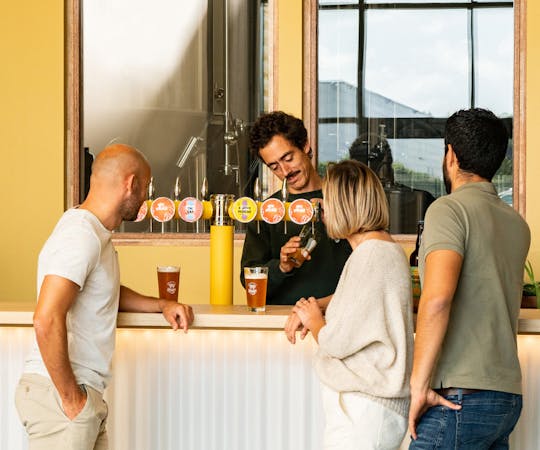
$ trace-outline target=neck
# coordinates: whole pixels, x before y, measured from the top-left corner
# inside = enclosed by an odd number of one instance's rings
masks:
[[[385,231],[379,230],[372,231],[368,231],[355,233],[346,238],[351,246],[353,250],[365,241],[373,239],[386,241],[390,242],[394,242],[389,233]]]
[[[460,187],[472,183],[485,182],[489,182],[488,180],[475,174],[463,173],[458,173],[454,180],[452,182],[452,187],[451,192],[453,192]]]
[[[122,221],[120,217],[115,212],[104,206],[107,203],[98,201],[89,195],[85,201],[79,206],[79,209],[84,209],[88,211],[98,218],[102,225],[110,231],[112,231],[120,225]]]

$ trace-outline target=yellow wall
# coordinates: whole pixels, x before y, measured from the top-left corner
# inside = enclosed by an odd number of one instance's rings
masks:
[[[526,218],[532,232],[532,242],[529,257],[536,271],[536,279],[540,280],[540,209],[536,210],[536,204],[539,200],[535,197],[540,194],[540,177],[538,176],[540,169],[540,117],[540,28],[536,28],[534,19],[540,17],[540,3],[536,1],[527,1],[527,49],[526,62],[527,66],[526,81],[526,115],[527,129],[526,142],[527,148],[526,167]]]
[[[35,298],[36,260],[40,248],[63,210],[64,170],[64,130],[63,1],[30,0],[25,2],[11,1],[2,2],[0,21],[0,198],[2,209],[0,216],[0,300],[28,300]]]
[[[0,218],[1,253],[0,260],[0,301],[35,301],[36,258],[40,248],[63,210],[64,198],[64,146],[63,1],[57,0],[16,2],[12,0],[4,2],[0,19],[0,126],[0,201],[3,206]],[[123,283],[147,294],[156,295],[156,263],[174,263],[182,266],[180,293],[182,300],[190,303],[207,302],[209,290],[208,266],[209,248],[189,246],[161,247],[118,247]],[[540,274],[540,244],[537,237],[540,231],[540,212],[534,211],[535,195],[540,189],[540,178],[535,175],[540,168],[540,129],[535,126],[540,120],[540,71],[540,32],[529,19],[527,41],[527,219],[534,234],[530,258]],[[277,0],[279,18],[278,107],[301,117],[302,105],[302,0]],[[238,280],[238,270],[242,243],[235,243],[234,303],[244,303],[244,292]],[[540,17],[540,3],[528,2],[528,18]]]

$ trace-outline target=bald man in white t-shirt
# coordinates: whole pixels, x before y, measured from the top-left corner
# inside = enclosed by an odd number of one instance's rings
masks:
[[[183,329],[185,333],[193,320],[192,307],[180,303],[141,295],[121,285],[117,256],[111,240],[112,232],[125,220],[134,220],[145,197],[150,178],[150,167],[145,157],[137,150],[122,143],[106,147],[98,156],[93,164],[89,195],[82,204],[65,212],[40,252],[38,263],[38,301],[34,317],[35,345],[27,359],[16,393],[16,405],[22,422],[28,433],[30,450],[52,449],[103,450],[108,448],[106,429],[107,407],[103,399],[103,393],[111,376],[111,363],[114,349],[116,324],[118,311],[147,312],[161,312],[174,329]]]

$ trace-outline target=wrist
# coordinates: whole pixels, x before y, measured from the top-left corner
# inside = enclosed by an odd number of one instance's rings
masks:
[[[163,299],[158,299],[158,303],[157,301],[158,307],[158,312],[162,313],[166,304],[167,300]]]

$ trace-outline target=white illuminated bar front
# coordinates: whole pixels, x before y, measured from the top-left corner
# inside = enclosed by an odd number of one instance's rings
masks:
[[[305,450],[320,450],[323,421],[319,395],[319,386],[311,364],[316,346],[309,337],[293,346],[289,344],[282,330],[289,311],[288,307],[268,307],[266,314],[249,313],[245,306],[220,307],[205,305],[195,305],[196,320],[189,333],[173,332],[160,314],[119,313],[113,378],[106,392],[110,413],[108,424],[110,447],[116,450],[162,450],[175,449],[198,450]],[[13,405],[14,390],[33,339],[32,318],[32,305],[0,304],[0,449],[19,450],[27,449],[26,439]],[[540,335],[540,310],[521,310],[518,344],[523,371],[524,409],[519,424],[512,437],[512,449],[540,449],[540,351]]]

